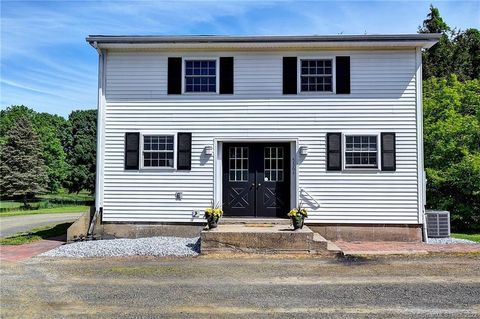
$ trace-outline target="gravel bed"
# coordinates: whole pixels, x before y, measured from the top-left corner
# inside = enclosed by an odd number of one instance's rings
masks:
[[[470,240],[447,237],[448,238],[428,238],[428,244],[474,244],[472,245],[479,244],[479,243]]]
[[[150,238],[126,239],[100,240],[92,241],[77,242],[60,246],[54,249],[41,254],[40,256],[51,257],[108,257],[131,256],[195,256],[199,254],[200,246],[200,242],[198,237],[192,238],[170,237],[148,237]]]

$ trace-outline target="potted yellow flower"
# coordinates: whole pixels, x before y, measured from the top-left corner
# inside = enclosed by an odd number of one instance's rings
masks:
[[[303,227],[304,223],[304,219],[307,218],[308,214],[306,209],[302,207],[302,206],[301,202],[297,207],[292,209],[287,215],[291,218],[294,229],[295,230],[304,228]]]
[[[220,208],[218,204],[214,205],[213,206],[213,201],[211,207],[205,209],[205,217],[207,220],[208,228],[211,229],[216,228],[218,224],[218,222],[220,218],[223,214],[223,210]]]

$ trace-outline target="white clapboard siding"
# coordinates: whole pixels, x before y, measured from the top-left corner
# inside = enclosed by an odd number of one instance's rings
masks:
[[[298,139],[298,144],[309,148],[308,154],[298,166],[298,185],[321,206],[317,208],[303,191],[298,198],[306,203],[310,211],[309,222],[332,223],[418,223],[418,206],[415,54],[413,50],[394,50],[319,52],[225,52],[211,53],[136,51],[108,52],[106,67],[106,83],[103,215],[104,221],[159,222],[186,222],[198,220],[192,218],[192,211],[201,211],[209,205],[214,193],[214,156],[205,158],[201,155],[205,145],[213,146],[214,138],[236,138],[241,139],[281,137],[287,139]],[[396,132],[397,172],[361,171],[326,172],[326,132]],[[170,171],[152,170],[124,171],[124,135],[126,131],[192,131],[192,171]],[[282,57],[287,55],[301,57],[351,55],[351,95],[326,94],[282,96]],[[234,95],[167,95],[167,56],[234,56]],[[174,194],[179,191],[183,193],[183,199],[176,202]]]

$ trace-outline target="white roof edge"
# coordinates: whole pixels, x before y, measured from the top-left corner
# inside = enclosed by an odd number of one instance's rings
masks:
[[[232,48],[286,48],[329,48],[336,47],[340,48],[347,47],[417,47],[428,48],[434,45],[440,39],[440,34],[395,34],[393,35],[336,35],[314,36],[122,36],[92,35],[86,38],[86,41],[96,48],[132,48],[187,49],[209,48],[214,49],[221,48],[225,49]]]

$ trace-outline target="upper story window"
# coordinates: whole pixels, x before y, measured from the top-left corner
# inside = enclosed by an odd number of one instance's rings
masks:
[[[143,135],[143,167],[160,168],[174,168],[174,135]]]
[[[333,74],[332,59],[301,59],[300,62],[300,88],[301,92],[333,92]]]
[[[215,93],[217,90],[217,60],[185,60],[185,92],[188,93],[193,92],[197,93],[200,92]]]
[[[378,168],[378,158],[377,135],[345,135],[345,168]]]

